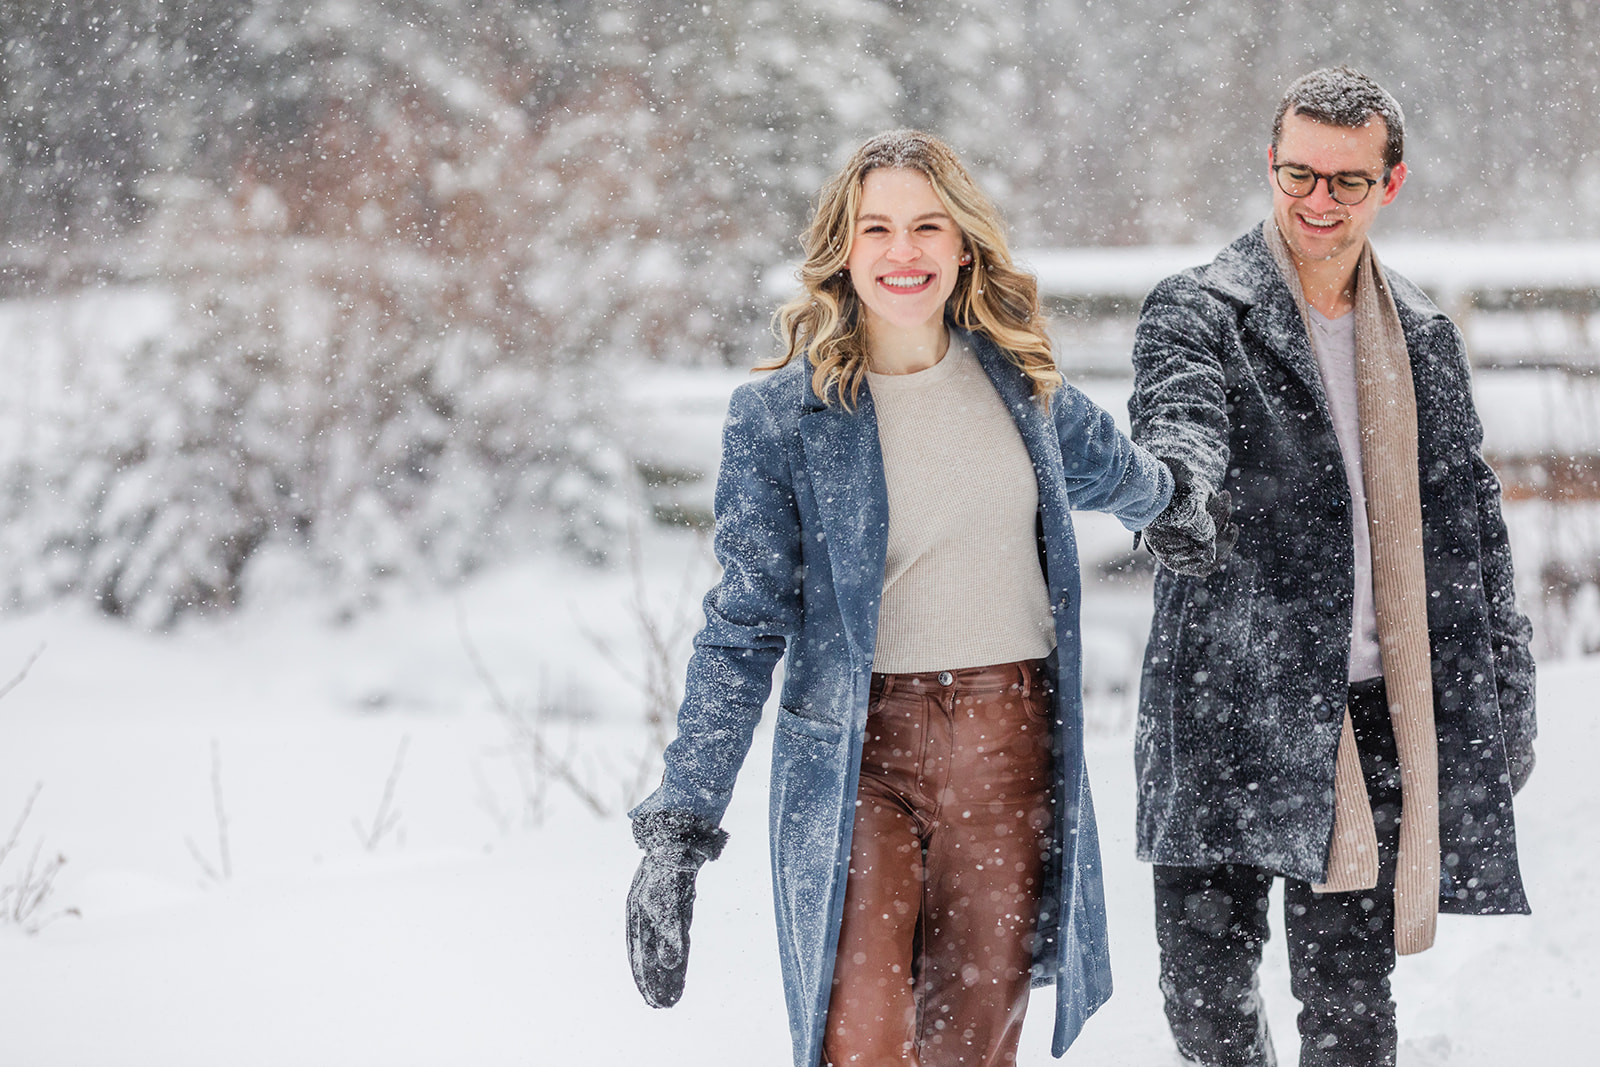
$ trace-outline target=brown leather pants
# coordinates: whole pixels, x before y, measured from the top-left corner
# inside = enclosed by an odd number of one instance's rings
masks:
[[[824,1067],[995,1067],[1014,1063],[1030,986],[1032,946],[1052,825],[1052,702],[1040,660],[947,672],[873,676],[844,912],[823,1047]]]

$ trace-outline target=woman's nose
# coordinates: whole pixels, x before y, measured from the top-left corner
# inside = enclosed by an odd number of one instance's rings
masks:
[[[905,234],[892,241],[887,253],[889,259],[897,261],[907,261],[914,260],[920,252]]]

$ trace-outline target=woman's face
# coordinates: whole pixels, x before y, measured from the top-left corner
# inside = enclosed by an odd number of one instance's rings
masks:
[[[866,308],[869,330],[924,328],[942,323],[945,304],[954,289],[964,254],[964,237],[925,176],[917,170],[880,168],[866,174],[847,265],[854,289]]]

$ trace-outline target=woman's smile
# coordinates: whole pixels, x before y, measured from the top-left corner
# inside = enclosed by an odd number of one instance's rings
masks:
[[[886,275],[879,278],[879,283],[900,294],[919,293],[925,290],[933,282],[933,275],[929,273],[918,272]]]

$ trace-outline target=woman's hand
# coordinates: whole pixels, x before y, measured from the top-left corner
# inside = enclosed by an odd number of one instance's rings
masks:
[[[685,982],[696,873],[705,862],[719,857],[728,835],[699,815],[678,811],[662,811],[644,814],[633,820],[634,839],[646,852],[632,883],[626,904],[626,931],[629,958],[635,982],[646,1002],[652,1007],[671,1008],[681,997]]]

